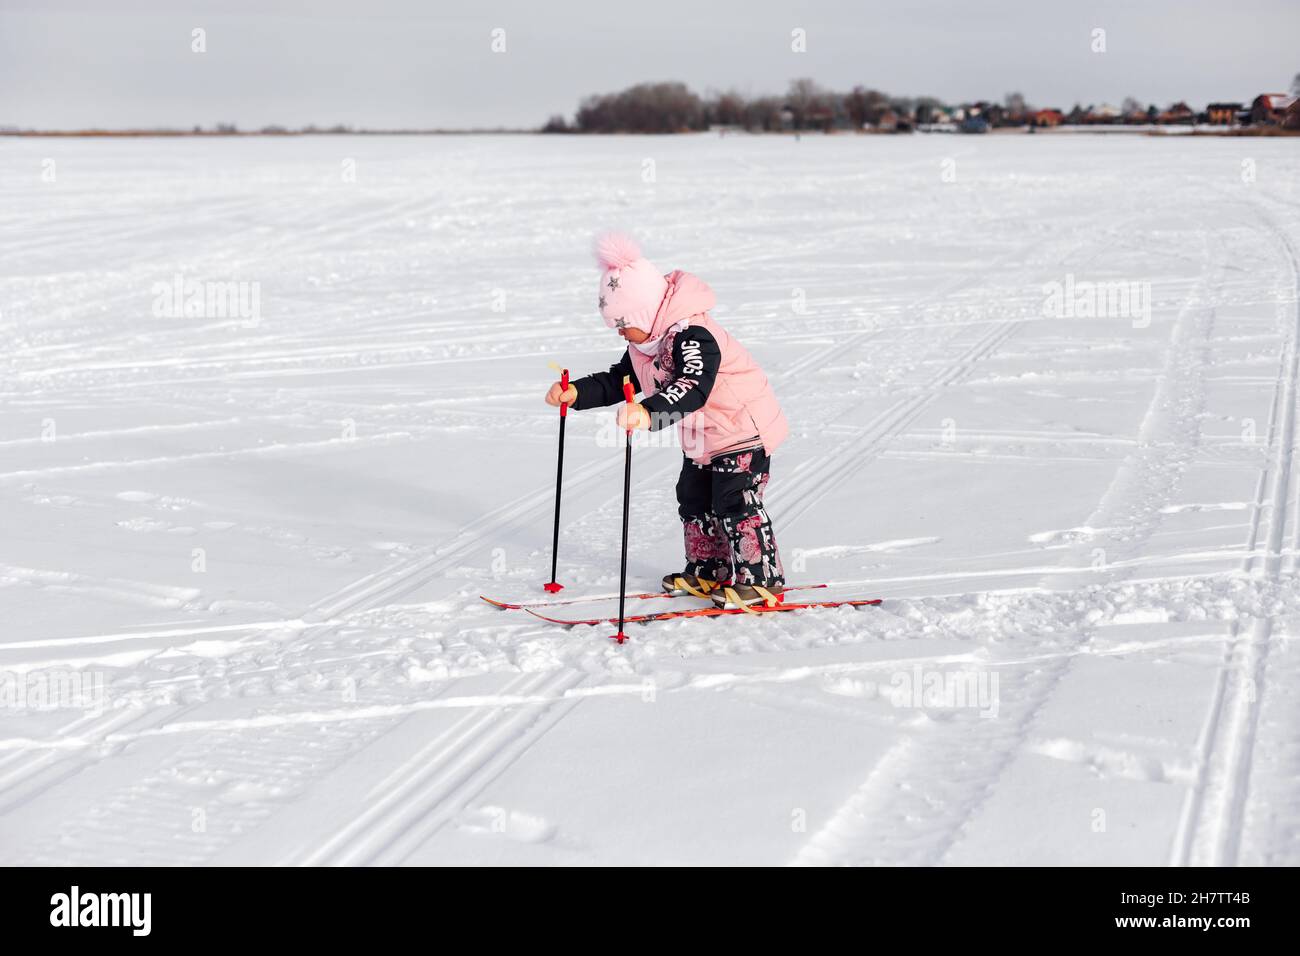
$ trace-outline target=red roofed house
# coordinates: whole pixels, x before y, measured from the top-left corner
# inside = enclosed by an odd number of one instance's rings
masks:
[[[1300,97],[1296,97],[1283,116],[1282,124],[1285,128],[1295,130],[1300,130]]]
[[[1054,127],[1059,125],[1064,121],[1065,117],[1061,111],[1056,109],[1043,109],[1029,113],[1029,119],[1030,125],[1038,127]]]
[[[1157,122],[1161,124],[1190,124],[1195,122],[1195,114],[1185,102],[1179,102],[1172,105],[1166,110],[1160,113],[1157,118]]]
[[[1251,106],[1250,117],[1252,124],[1273,125],[1281,125],[1287,111],[1296,102],[1297,97],[1289,94],[1275,93],[1266,93],[1256,97]]]

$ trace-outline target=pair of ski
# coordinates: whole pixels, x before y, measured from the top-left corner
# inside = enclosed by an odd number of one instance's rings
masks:
[[[583,625],[617,624],[618,632],[611,636],[621,645],[625,640],[624,625],[691,617],[712,617],[741,614],[758,615],[816,608],[855,607],[878,605],[880,600],[848,600],[820,602],[779,603],[773,606],[756,606],[745,608],[724,608],[708,606],[629,616],[625,612],[626,601],[660,599],[682,596],[660,592],[627,595],[626,589],[632,449],[631,428],[626,427],[620,572],[618,595],[619,611],[617,618],[568,619],[556,618],[540,613],[536,609],[581,603],[600,598],[582,598],[511,604],[481,596],[484,601],[504,609],[521,609],[548,623],[569,627]],[[559,440],[552,549],[551,580],[542,586],[549,593],[556,594],[564,587],[556,580],[563,468],[565,426],[567,419],[568,404],[563,400],[570,385],[569,370],[556,367],[561,373],[559,388]],[[634,403],[634,390],[629,376],[623,378],[624,398],[629,407]],[[787,591],[823,588],[825,584],[786,587]]]
[[[758,615],[817,608],[859,607],[880,605],[881,599],[853,599],[836,601],[780,603],[773,607],[733,608],[721,608],[714,606],[683,608],[621,617],[621,622],[645,624],[681,618],[722,616],[748,614]],[[553,617],[538,610],[610,599],[619,595],[596,596],[545,601],[515,603],[503,602],[480,594],[481,599],[494,606],[506,610],[522,610],[546,622],[566,627],[620,623],[620,618],[602,618],[570,619]],[[645,592],[625,595],[626,600],[658,600],[686,596],[660,592]],[[784,592],[823,589],[826,584],[788,586]]]

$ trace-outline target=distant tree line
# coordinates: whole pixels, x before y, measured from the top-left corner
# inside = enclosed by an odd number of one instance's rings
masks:
[[[880,91],[857,86],[847,93],[832,91],[807,78],[794,80],[785,95],[748,97],[736,91],[712,92],[700,97],[681,82],[642,83],[619,92],[589,96],[581,102],[572,120],[556,114],[544,125],[543,132],[669,133],[705,130],[717,125],[754,131],[847,129],[875,123],[889,112],[911,116],[919,107],[940,105],[938,99],[894,97]]]
[[[735,91],[709,92],[701,97],[681,82],[642,83],[617,92],[589,96],[582,100],[572,119],[555,115],[541,129],[548,133],[670,133],[699,131],[720,127],[754,132],[860,130],[899,132],[960,124],[964,131],[978,131],[990,127],[1028,127],[1070,125],[1237,123],[1263,122],[1296,128],[1300,107],[1290,108],[1286,98],[1264,94],[1252,104],[1216,103],[1199,112],[1180,101],[1163,110],[1128,96],[1120,107],[1075,105],[1072,110],[1034,108],[1019,91],[1006,94],[1001,102],[977,101],[948,106],[935,97],[900,97],[858,85],[846,93],[824,88],[808,77],[792,81],[784,95],[747,96]],[[1300,94],[1299,73],[1292,82],[1292,94]]]

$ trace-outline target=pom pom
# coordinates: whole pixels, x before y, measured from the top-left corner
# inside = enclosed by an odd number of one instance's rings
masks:
[[[625,268],[641,257],[641,251],[634,239],[622,233],[610,232],[597,237],[594,250],[597,261],[602,270],[619,269]]]

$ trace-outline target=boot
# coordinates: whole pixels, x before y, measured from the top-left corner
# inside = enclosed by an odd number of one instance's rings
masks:
[[[773,607],[783,602],[784,587],[776,585],[769,587],[760,585],[733,584],[716,586],[711,595],[712,602],[719,608],[748,610],[753,607]]]
[[[706,598],[720,586],[719,582],[692,574],[683,572],[674,572],[664,576],[662,580],[663,590],[667,593],[677,596],[689,594],[701,598]]]

